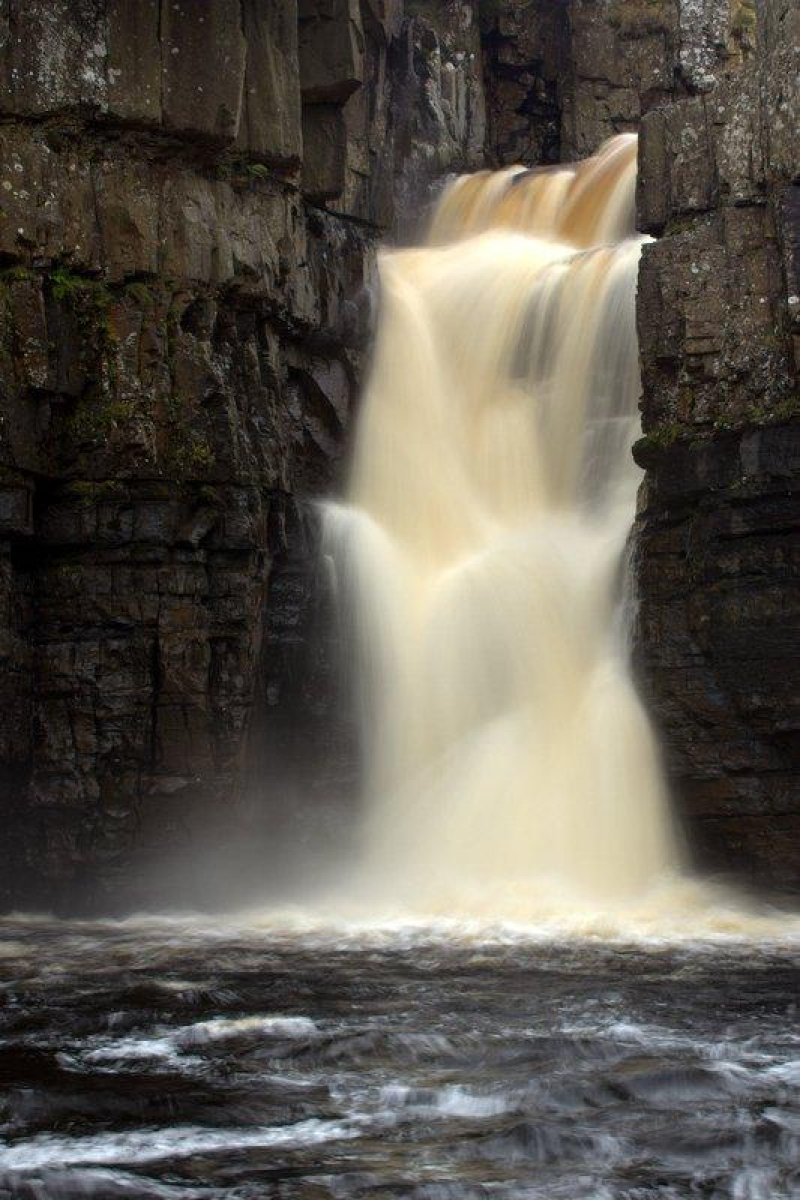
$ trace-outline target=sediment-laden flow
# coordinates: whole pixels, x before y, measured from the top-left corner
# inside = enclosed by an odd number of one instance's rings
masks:
[[[491,903],[498,890],[542,888],[609,901],[634,895],[675,867],[677,858],[653,736],[632,682],[626,651],[623,562],[640,476],[629,451],[639,429],[635,291],[641,242],[633,228],[636,138],[624,134],[583,164],[543,171],[512,170],[460,178],[444,193],[433,219],[427,247],[382,255],[379,327],[371,377],[363,400],[346,503],[327,509],[327,541],[352,615],[365,757],[364,864],[374,880],[417,899],[469,889]]]

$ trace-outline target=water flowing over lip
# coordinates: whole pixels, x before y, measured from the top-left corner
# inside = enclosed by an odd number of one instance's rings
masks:
[[[363,755],[363,818],[351,887],[329,897],[336,908],[371,897],[375,909],[404,919],[456,917],[449,936],[490,936],[491,922],[538,927],[551,936],[617,936],[626,923],[617,913],[682,864],[679,842],[672,827],[655,739],[632,679],[620,612],[627,609],[620,581],[641,473],[630,454],[639,426],[635,295],[640,246],[633,220],[637,138],[621,134],[584,163],[543,173],[519,168],[457,180],[439,201],[426,247],[381,254],[381,309],[372,369],[358,418],[351,474],[344,501],[325,505],[323,551],[333,576],[355,688]]]

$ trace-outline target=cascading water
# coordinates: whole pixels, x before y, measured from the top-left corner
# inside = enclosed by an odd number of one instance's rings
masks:
[[[623,561],[640,475],[630,452],[640,424],[635,298],[640,246],[633,223],[637,139],[623,134],[578,167],[480,174],[455,180],[439,202],[426,248],[382,254],[380,320],[373,366],[360,417],[346,504],[327,506],[327,543],[353,615],[365,763],[364,870],[397,897],[444,904],[456,893],[522,895],[538,888],[609,903],[628,898],[676,868],[678,858],[651,729],[632,683],[621,625]]]

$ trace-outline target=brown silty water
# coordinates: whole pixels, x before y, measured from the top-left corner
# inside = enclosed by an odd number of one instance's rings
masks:
[[[495,912],[501,891],[534,914],[547,891],[578,907],[626,901],[680,869],[655,742],[632,681],[621,618],[623,561],[641,475],[629,451],[639,428],[639,376],[635,318],[636,279],[642,241],[632,228],[637,139],[623,134],[580,165],[543,171],[512,170],[459,178],[446,190],[433,217],[428,247],[384,254],[380,262],[381,312],[374,362],[357,430],[354,463],[345,503],[328,509],[329,547],[345,581],[356,618],[366,766],[364,864],[383,890],[449,910],[465,902]]]

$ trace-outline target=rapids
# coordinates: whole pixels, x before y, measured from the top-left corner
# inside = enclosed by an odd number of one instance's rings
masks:
[[[800,1196],[800,1042],[796,1014],[800,983],[800,943],[647,943],[533,940],[525,931],[450,924],[365,926],[285,914],[242,919],[140,918],[113,924],[12,920],[0,921],[0,1196],[5,1200],[588,1200],[792,1200]]]

